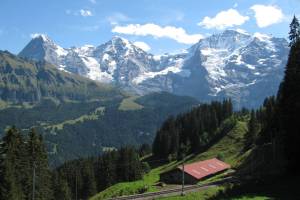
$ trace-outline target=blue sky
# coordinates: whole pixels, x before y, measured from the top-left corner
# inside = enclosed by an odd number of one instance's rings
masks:
[[[46,34],[62,47],[81,46],[85,44],[99,45],[107,41],[114,35],[118,35],[130,40],[152,53],[157,54],[178,52],[182,49],[186,48],[200,39],[214,33],[217,33],[225,29],[242,29],[250,33],[260,32],[274,35],[278,37],[287,37],[289,23],[294,13],[300,17],[300,0],[194,0],[1,0],[0,9],[0,49],[18,53],[30,40],[33,35],[37,33]]]

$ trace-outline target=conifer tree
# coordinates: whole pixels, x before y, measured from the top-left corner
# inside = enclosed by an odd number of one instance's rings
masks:
[[[31,129],[29,133],[29,139],[27,145],[27,149],[28,153],[30,156],[29,162],[30,162],[29,168],[28,170],[32,172],[30,178],[31,176],[27,189],[27,193],[29,197],[29,199],[32,198],[33,176],[33,172],[35,169],[35,180],[36,188],[35,197],[38,199],[52,199],[51,181],[51,177],[50,170],[48,165],[48,161],[47,154],[41,135],[38,135],[34,129]]]
[[[63,175],[57,172],[54,172],[52,177],[53,181],[53,187],[54,199],[72,200],[71,196],[71,192],[67,182],[63,177]]]
[[[299,156],[300,152],[299,143],[300,145],[300,119],[299,115],[300,111],[300,59],[300,41],[298,40],[291,48],[287,65],[285,73],[284,79],[280,87],[278,94],[278,104],[280,117],[281,127],[281,131],[285,139],[284,144],[286,151],[287,158],[289,162],[289,166],[293,169],[293,174],[296,170],[297,157]]]
[[[290,25],[290,30],[289,35],[290,43],[289,45],[290,47],[294,45],[300,38],[300,27],[299,22],[295,15],[294,15],[293,19]]]
[[[246,144],[248,147],[254,144],[257,137],[257,136],[259,129],[259,125],[257,121],[255,112],[256,111],[252,110],[250,115],[250,119],[248,125],[248,132],[246,136]]]
[[[92,162],[88,160],[87,162],[84,162],[82,170],[82,177],[83,181],[82,188],[82,197],[83,199],[87,199],[92,196],[96,194],[97,190],[95,177],[94,170],[92,164]]]
[[[22,181],[19,170],[22,168],[21,163],[22,165],[21,158],[21,152],[25,149],[22,149],[23,145],[23,139],[19,131],[14,127],[13,127],[8,130],[6,134],[3,138],[0,148],[0,199],[12,200],[19,199],[24,199],[25,197],[24,193],[22,189]]]

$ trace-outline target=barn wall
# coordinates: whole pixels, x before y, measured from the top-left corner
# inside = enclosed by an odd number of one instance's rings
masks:
[[[161,174],[160,177],[160,181],[165,183],[172,184],[181,184],[182,182],[182,171],[178,169],[177,169]],[[185,174],[185,183],[188,184],[195,184],[199,181],[196,179],[192,176],[186,173]]]

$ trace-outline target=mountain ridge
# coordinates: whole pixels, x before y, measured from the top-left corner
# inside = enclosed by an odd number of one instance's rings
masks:
[[[242,107],[257,107],[263,100],[267,96],[275,94],[283,75],[283,70],[288,54],[288,44],[286,40],[259,33],[251,34],[233,30],[225,30],[224,32],[212,35],[200,40],[200,41],[189,48],[183,53],[171,55],[167,54],[159,56],[148,53],[137,47],[131,42],[123,38],[116,36],[109,41],[99,46],[86,46],[75,48],[64,49],[54,44],[47,36],[42,36],[35,38],[21,51],[19,55],[30,59],[45,60],[55,65],[60,69],[81,75],[100,82],[110,83],[128,91],[141,95],[147,94],[153,92],[167,91],[179,95],[188,95],[203,101],[207,101],[225,98],[232,98],[237,108]],[[46,44],[46,50],[35,48],[37,40],[42,41]],[[32,53],[34,51],[45,51],[45,56]],[[252,88],[261,88],[265,91],[256,91]],[[275,76],[275,80],[271,79]],[[270,92],[267,88],[271,88]]]

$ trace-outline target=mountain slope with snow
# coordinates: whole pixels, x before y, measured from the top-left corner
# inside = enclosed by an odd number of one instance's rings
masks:
[[[283,76],[283,72],[286,62],[289,48],[286,40],[258,33],[251,35],[247,33],[231,30],[227,30],[219,34],[215,34],[201,40],[183,53],[175,55],[166,54],[159,56],[155,56],[144,51],[136,46],[128,40],[118,37],[114,37],[106,43],[96,47],[88,45],[82,47],[65,49],[57,45],[45,35],[40,35],[35,38],[20,52],[19,56],[37,60],[45,60],[55,65],[62,70],[82,75],[91,79],[107,83],[111,83],[129,91],[140,94],[145,94],[156,91],[165,91],[181,95],[187,95],[195,97],[200,100],[205,101],[231,97],[238,107],[244,106],[249,107],[255,107],[261,104],[264,98],[267,96],[276,94],[278,86]]]

